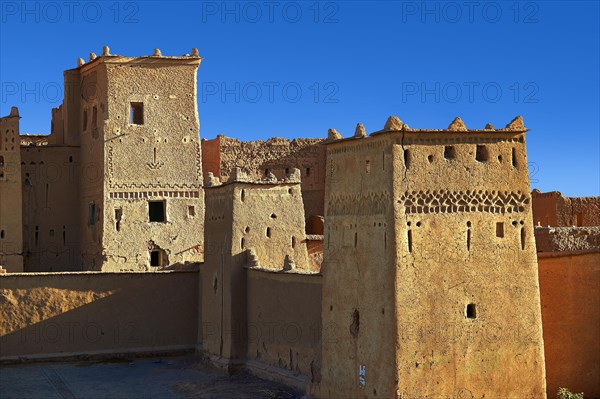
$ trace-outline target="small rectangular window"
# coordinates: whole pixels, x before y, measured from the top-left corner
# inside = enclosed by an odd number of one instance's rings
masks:
[[[466,308],[466,317],[470,319],[475,319],[477,316],[476,305],[472,303],[470,304],[468,304]]]
[[[307,166],[305,176],[310,176],[311,171],[309,166],[308,168]]]
[[[158,267],[162,266],[162,256],[161,251],[157,250],[155,250],[150,252],[150,266],[154,267]]]
[[[479,162],[487,162],[489,157],[489,154],[486,146],[482,145],[477,145],[476,148],[476,160]]]
[[[145,124],[144,123],[144,107],[142,102],[131,102],[130,105],[130,124],[141,125]]]
[[[444,158],[447,159],[455,159],[456,156],[455,149],[453,146],[445,146],[444,151]]]
[[[502,222],[497,222],[496,225],[496,236],[500,238],[503,238],[504,236],[504,223]]]
[[[195,206],[190,205],[192,206],[188,206],[188,216],[190,217],[194,217],[196,216],[195,207]]]
[[[162,223],[166,222],[165,201],[148,201],[149,217],[149,222],[162,222]]]

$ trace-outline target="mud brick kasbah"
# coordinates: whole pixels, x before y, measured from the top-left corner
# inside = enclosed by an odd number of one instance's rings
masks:
[[[20,111],[15,107],[0,122],[0,305],[1,361],[54,360],[63,356],[168,351],[175,348],[195,351],[228,372],[243,370],[299,388],[311,398],[554,398],[560,385],[600,398],[600,285],[600,198],[572,198],[530,189],[526,144],[527,129],[520,115],[503,127],[470,128],[457,116],[446,129],[411,128],[396,116],[389,117],[381,129],[369,134],[361,123],[346,138],[332,128],[323,139],[300,138],[245,142],[222,135],[201,141],[197,96],[197,72],[202,60],[196,48],[182,56],[163,56],[158,48],[151,56],[129,57],[115,55],[105,46],[101,55],[78,60],[76,68],[64,71],[65,100],[52,111],[51,135],[24,135],[19,132]],[[125,319],[140,328],[134,340],[22,339],[51,319],[65,322],[83,315],[76,310],[86,309],[85,317],[110,332]],[[126,316],[114,316],[116,308],[128,308]]]

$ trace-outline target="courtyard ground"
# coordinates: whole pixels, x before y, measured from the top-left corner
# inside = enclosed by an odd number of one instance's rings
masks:
[[[115,359],[111,361],[101,361],[36,363],[0,366],[0,399],[24,398],[52,399],[73,398],[89,399],[104,398],[210,399],[225,398],[258,399],[292,399],[301,398],[300,394],[285,386],[260,379],[245,373],[229,376],[203,363],[198,357],[192,356],[131,359]]]

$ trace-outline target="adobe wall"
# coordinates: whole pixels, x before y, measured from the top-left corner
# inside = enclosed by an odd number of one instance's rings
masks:
[[[411,129],[391,117],[383,130],[366,137],[358,126],[354,138],[343,139],[334,133],[327,147],[327,171],[324,257],[323,324],[334,323],[339,333],[334,344],[323,346],[323,379],[319,389],[322,397],[352,396],[371,397],[545,397],[544,359],[539,291],[524,129],[518,117],[505,129],[468,130],[458,118],[444,131]]]
[[[262,179],[267,171],[272,173],[279,179],[283,179],[291,169],[297,168],[301,171],[302,185],[302,193],[306,218],[316,215],[323,215],[324,210],[325,158],[325,149],[321,144],[323,139],[298,139],[290,140],[282,138],[274,138],[264,141],[243,142],[237,139],[219,135],[215,139],[202,141],[204,159],[203,164],[204,175],[211,172],[225,182],[236,167],[244,169],[252,179]]]
[[[399,391],[411,394],[449,395],[458,392],[475,397],[545,397],[544,351],[538,279],[524,128],[479,132],[461,132],[451,129],[442,133],[406,133],[393,145],[396,206],[396,250],[401,265],[396,276],[398,290],[397,303],[398,334],[402,337],[398,358]],[[417,330],[425,335],[417,339],[411,330],[414,320],[420,320]],[[469,317],[469,303],[475,308]]]
[[[247,303],[250,299],[247,292],[247,267],[252,266],[281,272],[286,266],[298,272],[308,272],[309,266],[305,234],[302,201],[299,182],[252,182],[237,169],[230,182],[220,185],[207,184],[205,190],[207,210],[205,217],[204,230],[206,247],[204,264],[200,267],[201,273],[203,317],[200,321],[202,328],[202,350],[226,368],[236,367],[244,362],[247,352]],[[254,261],[248,256],[251,249],[254,255]]]
[[[298,381],[296,385],[305,387],[308,382],[316,382],[320,381],[321,363],[321,321],[322,277],[317,274],[278,273],[249,269],[247,277],[248,367],[257,374],[277,379],[277,369],[283,369],[287,375]]]
[[[0,118],[0,267],[9,272],[18,272],[23,271],[23,239],[21,215],[22,211],[21,175],[21,161],[19,131],[19,116],[17,107],[12,107],[10,115],[6,117]]]
[[[560,252],[543,252],[538,254],[539,273],[546,367],[547,390],[548,398],[554,399],[559,387],[567,387],[573,392],[584,392],[586,398],[600,398],[600,304],[600,248],[595,252],[582,253]]]
[[[29,272],[62,271],[72,271],[83,270],[80,254],[79,213],[79,199],[80,155],[79,147],[57,146],[45,145],[47,146],[27,146],[20,149],[22,162],[21,173],[22,201],[23,207],[24,271]]]
[[[542,193],[538,190],[533,190],[532,194],[533,202],[533,209],[534,225],[539,226],[555,226],[560,227],[583,226],[600,226],[600,197],[565,197],[558,191]]]
[[[48,358],[82,354],[86,355],[185,349],[193,349],[197,338],[198,300],[198,272],[118,273],[85,273],[0,274],[0,361],[22,358]]]

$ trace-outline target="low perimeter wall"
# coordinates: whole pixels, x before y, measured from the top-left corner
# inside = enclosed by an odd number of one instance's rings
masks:
[[[321,329],[322,276],[290,273],[275,273],[248,269],[247,304],[248,338],[247,367],[255,374],[299,387],[305,388],[307,383],[320,381],[321,357]]]
[[[0,275],[0,361],[12,361],[20,358],[37,359],[90,355],[190,350],[196,347],[199,315],[198,300],[198,272],[116,273],[83,272],[79,273],[58,273],[12,274]]]
[[[585,399],[600,398],[600,252],[593,253],[573,254],[562,252],[538,253],[539,276],[540,284],[548,398],[553,399],[559,387],[567,387],[573,392],[585,392]]]

